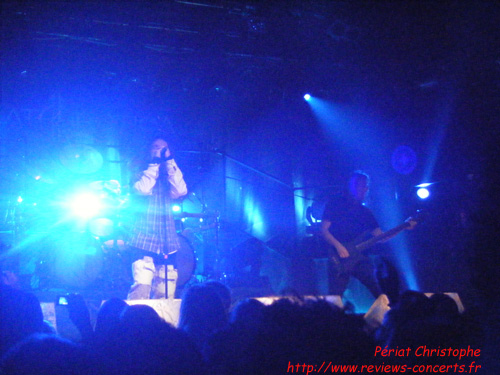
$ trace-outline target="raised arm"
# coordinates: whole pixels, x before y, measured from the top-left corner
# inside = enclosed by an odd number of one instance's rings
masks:
[[[183,178],[183,175],[181,171],[178,167],[176,162],[172,159],[166,161],[166,168],[168,176],[168,180],[170,184],[170,192],[171,198],[176,199],[183,196],[187,195],[187,187],[185,182]]]
[[[162,139],[158,139],[151,145],[150,154],[152,159],[147,169],[143,171],[135,183],[133,183],[133,187],[136,193],[143,195],[151,195],[154,187],[160,175],[160,167],[164,162],[168,180],[170,187],[170,192],[171,198],[176,199],[187,194],[187,188],[181,171],[174,160],[167,143]]]
[[[151,195],[156,182],[159,175],[159,168],[160,164],[149,164],[147,169],[142,172],[139,179],[134,183],[133,182],[133,187],[136,193],[143,195]]]

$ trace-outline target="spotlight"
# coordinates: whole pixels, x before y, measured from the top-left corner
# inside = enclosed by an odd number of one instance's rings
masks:
[[[417,190],[417,194],[420,199],[427,199],[430,195],[430,193],[428,189],[424,187],[422,187]]]
[[[172,211],[175,212],[180,212],[181,210],[181,209],[180,205],[175,204],[175,205],[172,206]]]
[[[89,218],[95,216],[100,211],[101,207],[101,202],[98,196],[90,193],[82,193],[73,197],[72,201],[70,203],[70,207],[73,214],[80,217],[85,218]]]
[[[311,97],[311,95],[307,93],[307,94],[304,95],[304,99],[307,101],[310,101]]]
[[[23,201],[23,199],[20,195],[17,199],[18,204],[19,203],[22,203]]]
[[[414,186],[416,187],[421,188],[426,188],[434,184],[435,183],[423,183],[418,185]]]

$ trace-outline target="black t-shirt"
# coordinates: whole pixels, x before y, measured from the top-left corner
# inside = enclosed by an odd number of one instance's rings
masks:
[[[329,229],[330,233],[339,241],[343,244],[359,239],[359,237],[370,232],[380,226],[371,211],[365,206],[350,196],[339,196],[329,201],[324,210],[322,219],[330,221],[331,225]]]

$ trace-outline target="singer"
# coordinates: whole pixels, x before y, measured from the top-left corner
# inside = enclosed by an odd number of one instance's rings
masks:
[[[136,219],[133,228],[128,245],[134,254],[138,254],[132,265],[134,283],[129,290],[127,299],[165,298],[165,265],[170,255],[174,254],[180,249],[171,207],[173,200],[181,197],[187,194],[187,188],[181,171],[177,165],[169,148],[166,137],[156,136],[150,145],[146,163],[133,177],[131,183],[135,203],[132,205]]]

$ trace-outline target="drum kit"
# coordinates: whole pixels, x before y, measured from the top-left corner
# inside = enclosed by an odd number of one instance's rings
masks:
[[[213,278],[218,264],[207,264],[206,259],[202,254],[206,238],[205,234],[209,232],[214,235],[211,236],[216,242],[214,247],[218,249],[219,213],[174,212],[173,216],[175,221],[180,248],[175,254],[175,261],[178,272],[177,287],[182,287],[191,282],[202,279]],[[131,227],[129,208],[129,193],[123,193],[124,190],[116,180],[91,182],[89,186],[98,193],[106,201],[105,205],[108,209],[105,216],[91,219],[88,225],[89,233],[101,243],[101,248],[106,257],[123,259],[127,266],[130,267],[130,262],[126,260],[130,254],[127,242]],[[114,274],[107,271],[104,264],[104,274]],[[199,262],[200,258],[206,261],[202,264]],[[217,257],[212,261],[217,263]]]
[[[134,217],[131,213],[128,186],[123,186],[116,180],[99,180],[88,183],[87,189],[100,199],[103,208],[99,214],[89,219],[84,230],[77,233],[71,226],[62,228],[50,235],[46,229],[52,225],[43,219],[44,227],[31,225],[39,215],[38,211],[20,215],[19,211],[28,209],[20,206],[9,224],[10,232],[17,233],[21,244],[26,237],[46,237],[34,245],[48,250],[36,255],[34,276],[41,280],[50,280],[39,284],[40,289],[54,287],[58,285],[81,287],[119,288],[130,285],[130,256],[127,242]],[[176,257],[176,265],[178,272],[177,286],[181,287],[200,279],[213,278],[217,269],[218,253],[211,259],[203,254],[206,238],[211,238],[215,243],[209,244],[218,249],[219,213],[193,212],[173,212],[180,244]],[[64,148],[59,156],[61,164],[73,173],[79,175],[92,174],[101,168],[103,161],[101,154],[91,146],[82,147],[71,145]],[[64,269],[62,277],[59,271],[67,266],[70,261],[81,262],[80,271],[72,273]],[[84,255],[77,260],[71,259],[69,253],[82,246],[86,248],[79,252]],[[60,233],[72,231],[71,236]],[[32,204],[30,210],[36,209]]]

